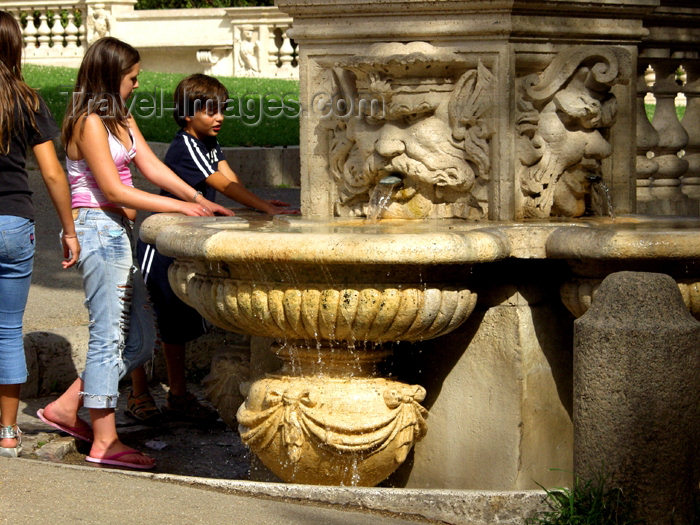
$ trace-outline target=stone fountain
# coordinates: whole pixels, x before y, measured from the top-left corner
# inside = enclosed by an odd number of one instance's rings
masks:
[[[691,312],[700,318],[700,216],[696,193],[677,188],[672,206],[686,218],[635,216],[639,181],[651,172],[636,167],[637,148],[638,48],[648,32],[643,23],[659,9],[658,0],[543,1],[277,0],[278,7],[294,16],[293,39],[300,45],[302,217],[276,217],[273,221],[157,215],[145,221],[140,235],[176,260],[169,277],[177,294],[215,324],[225,329],[272,338],[283,367],[253,379],[236,417],[243,440],[278,478],[298,483],[511,490],[570,484],[573,458],[572,321],[586,311],[602,279],[619,270],[661,271],[674,277]]]

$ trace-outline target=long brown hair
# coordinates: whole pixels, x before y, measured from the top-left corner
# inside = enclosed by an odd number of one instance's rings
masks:
[[[21,29],[17,21],[8,13],[0,10],[0,154],[5,155],[9,154],[11,136],[17,129],[24,131],[25,119],[21,116],[22,111],[20,104],[24,106],[27,111],[31,125],[36,128],[34,113],[39,110],[39,98],[35,91],[24,82],[21,72],[21,62],[23,43]],[[15,114],[19,111],[19,115]]]
[[[128,110],[120,95],[120,87],[123,76],[141,60],[137,50],[125,42],[112,37],[104,37],[93,43],[86,52],[81,64],[73,93],[69,99],[62,127],[62,141],[66,147],[73,137],[76,124],[83,119],[80,126],[80,134],[84,125],[84,117],[93,113],[98,114],[111,133],[118,134],[118,127],[127,128]]]

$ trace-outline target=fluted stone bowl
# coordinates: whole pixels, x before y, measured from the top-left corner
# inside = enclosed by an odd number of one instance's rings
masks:
[[[504,257],[509,251],[508,241],[499,234],[474,228],[465,230],[465,221],[416,222],[394,221],[375,223],[359,220],[312,221],[295,217],[278,217],[274,222],[233,218],[191,218],[162,214],[149,217],[142,226],[141,237],[147,242],[155,242],[161,252],[176,259],[170,270],[171,285],[178,295],[216,325],[234,331],[286,340],[323,340],[357,342],[415,341],[432,338],[452,331],[466,319],[474,308],[476,297],[469,289],[469,273],[463,266],[494,261]]]
[[[302,218],[280,217],[273,221],[186,217],[163,214],[149,217],[142,226],[141,237],[175,260],[168,273],[174,292],[213,323],[228,330],[276,338],[286,354],[282,371],[259,378],[247,388],[246,399],[235,414],[242,439],[269,469],[285,481],[329,485],[375,485],[392,473],[405,459],[410,448],[425,435],[427,410],[420,406],[426,391],[419,385],[410,385],[377,376],[375,364],[387,355],[380,344],[390,341],[419,341],[452,332],[473,312],[477,295],[471,291],[471,266],[501,259],[509,253],[509,241],[496,231],[482,231],[463,221],[383,221],[377,224],[361,220],[310,221]]]

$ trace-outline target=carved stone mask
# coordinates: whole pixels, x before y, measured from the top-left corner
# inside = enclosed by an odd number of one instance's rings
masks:
[[[331,149],[331,166],[339,191],[337,211],[340,215],[366,215],[371,193],[378,184],[388,176],[399,177],[383,217],[408,218],[467,216],[480,217],[485,211],[485,190],[482,207],[473,191],[476,186],[485,188],[490,165],[488,143],[489,133],[484,116],[492,104],[488,95],[493,76],[480,62],[477,68],[469,70],[457,56],[419,42],[404,46],[400,44],[383,45],[390,51],[405,51],[384,56],[379,53],[370,57],[356,58],[341,68],[340,76],[352,72],[354,77],[353,92],[342,94],[347,98],[352,97],[354,107],[363,109],[338,123]],[[443,71],[436,77],[434,71]]]
[[[614,122],[616,111],[616,98],[608,91],[613,83],[625,81],[630,71],[620,50],[591,47],[571,53],[562,52],[540,76],[534,75],[523,79],[522,97],[518,103],[519,156],[520,162],[519,178],[522,195],[522,217],[546,218],[552,215],[575,217],[583,215],[586,210],[585,198],[590,191],[591,181],[601,180],[601,161],[612,153],[611,145],[602,135]],[[606,64],[606,68],[601,68],[599,64]]]

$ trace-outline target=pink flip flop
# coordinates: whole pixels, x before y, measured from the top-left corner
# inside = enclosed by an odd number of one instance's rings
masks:
[[[99,464],[123,467],[137,469],[150,469],[154,467],[156,463],[150,464],[142,464],[126,461],[119,461],[119,458],[126,455],[135,455],[146,456],[139,451],[135,450],[129,450],[121,452],[102,458],[95,458],[90,456],[86,456],[86,461]]]
[[[70,435],[77,438],[87,442],[92,442],[93,438],[91,432],[88,436],[84,433],[81,433],[81,429],[77,427],[71,427],[58,424],[47,419],[44,415],[44,409],[39,409],[36,413],[40,420],[46,424]]]

